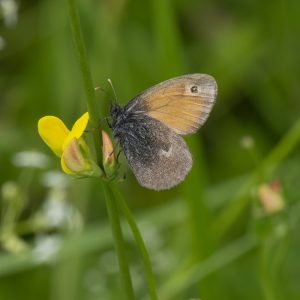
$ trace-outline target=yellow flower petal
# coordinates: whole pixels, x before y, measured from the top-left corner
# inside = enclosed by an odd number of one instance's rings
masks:
[[[65,162],[64,156],[62,154],[61,159],[61,165],[62,169],[66,174],[75,175],[76,173],[71,171],[67,166]]]
[[[63,170],[68,172],[69,173],[75,173],[79,170],[81,170],[82,160],[82,155],[80,151],[80,147],[76,138],[72,138],[69,142],[64,148],[64,152],[63,153],[61,163],[62,161],[62,166]]]
[[[40,119],[38,123],[38,130],[39,134],[44,141],[51,149],[56,155],[61,156],[63,152],[63,146],[69,134],[69,130],[68,129],[65,125],[59,118],[52,116],[45,116]]]
[[[86,172],[91,170],[91,167],[80,147],[78,140],[74,137],[65,147],[63,154],[61,158],[61,164],[63,171],[69,174],[74,174]]]
[[[78,140],[82,135],[87,126],[89,118],[89,116],[88,112],[86,112],[75,122],[71,130],[71,134],[73,134]]]
[[[66,140],[65,140],[63,148],[74,138],[79,139],[82,135],[87,126],[89,118],[89,116],[88,112],[86,112],[76,121],[71,130]]]

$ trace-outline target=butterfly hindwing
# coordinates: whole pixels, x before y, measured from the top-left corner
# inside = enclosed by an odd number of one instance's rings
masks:
[[[159,121],[144,115],[141,119],[134,119],[130,124],[130,128],[126,128],[126,134],[119,137],[119,141],[128,162],[139,183],[143,186],[151,189],[158,190],[167,189],[177,184],[183,180],[190,169],[192,165],[192,158],[188,148],[184,140],[177,134]]]

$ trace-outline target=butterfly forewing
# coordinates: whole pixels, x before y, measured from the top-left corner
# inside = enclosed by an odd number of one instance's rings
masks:
[[[135,102],[138,108],[140,109],[149,116],[163,123],[173,130],[177,133],[183,135],[195,132],[206,120],[215,102],[217,91],[217,86],[213,77],[205,74],[191,74],[178,77],[165,81],[146,90],[134,99],[131,105]]]

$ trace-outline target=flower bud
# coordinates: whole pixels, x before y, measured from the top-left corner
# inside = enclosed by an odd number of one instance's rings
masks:
[[[283,209],[284,205],[283,196],[282,198],[280,186],[278,185],[278,181],[275,182],[277,183],[274,182],[270,184],[263,184],[259,186],[258,191],[258,197],[261,203],[266,214],[270,215],[275,213]]]
[[[103,143],[102,148],[103,160],[103,164],[106,174],[109,176],[113,174],[115,170],[115,168],[117,164],[113,145],[111,140],[108,134],[103,130],[102,131],[102,139]]]

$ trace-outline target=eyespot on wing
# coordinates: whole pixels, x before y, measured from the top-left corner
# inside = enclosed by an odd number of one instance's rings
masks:
[[[217,93],[217,85],[215,80],[212,76],[204,74],[190,74],[185,76],[176,77],[158,84],[148,89],[137,97],[139,106],[143,108],[147,115],[163,123],[180,135],[184,135],[192,133],[198,130],[198,128],[202,126],[208,117],[213,106],[214,105]]]

